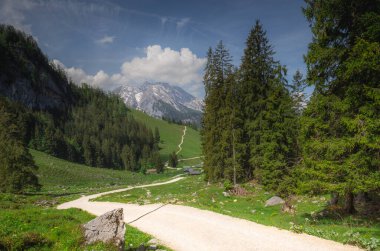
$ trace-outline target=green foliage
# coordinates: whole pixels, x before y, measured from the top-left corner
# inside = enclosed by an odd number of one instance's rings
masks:
[[[237,102],[236,98],[238,97],[235,92],[237,83],[235,80],[235,71],[231,63],[232,59],[228,51],[224,46],[221,40],[214,51],[210,48],[208,52],[204,78],[205,92],[205,104],[201,135],[202,135],[202,144],[204,156],[206,178],[211,181],[223,179],[234,179],[236,172],[236,167],[233,160],[234,140],[234,134],[237,134],[234,115],[236,112]]]
[[[159,153],[157,152],[156,152],[152,154],[151,159],[152,162],[154,167],[155,167],[157,173],[163,173],[164,171],[164,164],[161,158]]]
[[[289,92],[286,88],[286,82],[285,77],[286,69],[273,59],[274,53],[263,29],[261,24],[257,21],[249,34],[241,65],[238,71],[233,70],[228,52],[220,42],[215,50],[209,49],[204,78],[205,92],[206,93],[202,135],[203,149],[205,158],[206,178],[212,181],[227,179],[232,181],[256,178],[269,189],[276,189],[283,177],[288,174],[294,165],[297,154],[297,122],[294,102]]]
[[[57,114],[44,111],[33,111],[25,110],[28,116],[28,127],[24,128],[28,138],[29,146],[52,155],[91,166],[120,169],[125,169],[133,171],[138,171],[139,167],[137,163],[142,156],[142,149],[145,147],[149,154],[158,151],[158,147],[153,136],[152,130],[134,119],[122,101],[117,97],[110,94],[106,94],[101,90],[92,88],[86,85],[80,87],[72,86],[76,102],[65,114]],[[23,113],[23,110],[14,110],[18,113]]]
[[[171,167],[177,167],[178,163],[178,160],[177,155],[175,151],[173,151],[169,156],[168,165]]]
[[[380,146],[380,94],[379,89],[380,77],[380,42],[378,34],[375,34],[379,26],[375,20],[380,20],[380,5],[378,1],[356,1],[338,0],[325,3],[318,0],[308,1],[304,12],[311,25],[314,39],[310,44],[308,53],[305,59],[308,66],[308,85],[315,85],[315,91],[301,121],[304,160],[300,173],[303,178],[300,186],[302,191],[310,191],[315,193],[336,192],[344,196],[346,211],[350,213],[355,211],[353,200],[355,194],[362,192],[374,192],[379,190],[380,186],[379,156]]]
[[[36,174],[37,167],[35,165],[31,155],[28,151],[23,140],[23,134],[22,130],[25,125],[25,118],[17,115],[14,111],[19,108],[16,106],[12,106],[10,102],[3,98],[0,98],[0,192],[21,192],[28,188],[39,189],[40,186]]]
[[[347,238],[345,241],[345,243],[353,245],[356,245],[371,251],[371,250],[375,250],[380,247],[380,240],[374,237],[367,239],[362,237],[359,232],[348,231],[348,232],[344,234]]]

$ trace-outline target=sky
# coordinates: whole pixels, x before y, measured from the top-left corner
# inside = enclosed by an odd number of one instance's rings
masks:
[[[77,83],[85,82],[106,90],[112,90],[121,85],[130,84],[139,85],[146,81],[167,83],[179,86],[201,99],[204,94],[202,79],[206,53],[209,47],[214,47],[221,39],[230,52],[235,65],[239,66],[248,34],[257,19],[261,21],[275,52],[275,58],[288,67],[288,79],[291,80],[293,74],[298,69],[305,73],[305,67],[303,56],[312,37],[309,26],[302,12],[303,0],[157,0],[112,0],[108,1],[90,0],[0,0],[0,23],[10,24],[32,35],[37,41],[42,50],[50,59],[65,69],[72,80]]]

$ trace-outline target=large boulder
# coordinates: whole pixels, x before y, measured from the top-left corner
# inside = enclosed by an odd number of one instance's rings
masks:
[[[125,240],[125,225],[123,215],[123,209],[119,208],[106,213],[94,219],[83,225],[85,232],[85,240],[86,244],[91,244],[100,241],[106,243],[111,243],[118,247],[119,250],[124,250]]]
[[[283,204],[286,202],[283,199],[277,196],[274,196],[272,197],[266,201],[265,206],[265,207],[269,206],[273,206],[281,204]]]

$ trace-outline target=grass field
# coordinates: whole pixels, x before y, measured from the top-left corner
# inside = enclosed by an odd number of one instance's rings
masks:
[[[167,160],[170,153],[178,150],[178,145],[180,142],[183,134],[184,126],[171,123],[171,124],[166,121],[154,118],[140,111],[130,109],[135,119],[139,121],[144,123],[153,130],[157,127],[160,133],[161,141],[160,147],[161,147],[160,153],[165,160]],[[180,154],[179,153],[180,158],[187,158],[199,156],[201,155],[201,144],[200,139],[199,132],[187,126],[187,130],[182,149],[183,149]]]
[[[101,168],[97,168],[71,162],[51,156],[41,152],[30,149],[30,151],[38,167],[38,175],[40,183],[43,185],[42,190],[43,193],[60,194],[64,195],[65,199],[71,199],[72,196],[67,195],[79,196],[79,194],[88,194],[95,193],[99,191],[111,190],[126,186],[153,182],[157,180],[167,179],[179,173],[178,172],[172,171],[161,174],[153,174],[145,175],[140,173],[136,173],[123,170],[116,170]]]
[[[174,199],[178,200],[177,203],[208,210],[253,221],[262,224],[272,226],[297,232],[303,232],[325,238],[345,243],[349,243],[370,249],[379,249],[380,225],[380,219],[372,219],[355,216],[323,217],[318,217],[318,213],[325,207],[326,203],[329,198],[327,196],[315,197],[306,197],[302,196],[295,198],[296,214],[281,213],[280,206],[264,207],[265,201],[274,195],[266,192],[259,186],[252,183],[245,184],[244,187],[247,191],[249,195],[236,197],[236,196],[225,197],[223,194],[224,188],[221,184],[212,184],[207,186],[202,176],[190,176],[185,179],[178,182],[162,186],[154,187],[149,188],[151,196],[147,196],[147,188],[143,189],[136,189],[128,191],[129,196],[127,198],[124,193],[113,194],[98,198],[97,200],[144,204],[147,200],[151,203],[165,203]]]
[[[146,175],[124,171],[95,168],[73,163],[53,157],[41,152],[30,150],[36,164],[39,168],[38,173],[40,182],[43,186],[41,191],[36,193],[27,193],[23,195],[5,194],[0,193],[0,250],[115,250],[110,246],[100,244],[85,246],[80,225],[94,218],[91,214],[78,209],[59,210],[55,209],[56,205],[62,202],[74,199],[84,194],[89,194],[137,184],[148,183],[166,179],[178,173],[173,171],[162,174],[156,174]],[[126,247],[136,248],[152,238],[148,235],[127,225],[126,238]]]

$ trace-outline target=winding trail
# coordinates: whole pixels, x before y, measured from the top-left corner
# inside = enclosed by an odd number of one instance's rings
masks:
[[[303,250],[322,251],[330,250],[343,251],[360,250],[359,248],[304,234],[296,234],[292,232],[258,224],[253,222],[187,206],[155,204],[139,206],[140,205],[110,202],[93,202],[89,200],[108,194],[130,190],[136,188],[150,187],[168,184],[176,182],[185,177],[176,177],[168,181],[164,182],[125,188],[82,197],[76,200],[59,205],[57,209],[79,208],[98,216],[114,209],[119,208],[124,208],[124,222],[134,222],[130,224],[144,232],[154,236],[164,245],[174,250],[185,251],[212,250],[225,251],[236,250],[243,251],[247,250],[282,251],[305,251]],[[141,219],[135,220],[145,214]]]
[[[179,150],[175,153],[178,155],[182,150],[182,146],[184,139],[184,138],[186,134],[187,126],[185,126],[183,132],[183,133],[180,144],[178,146]]]

